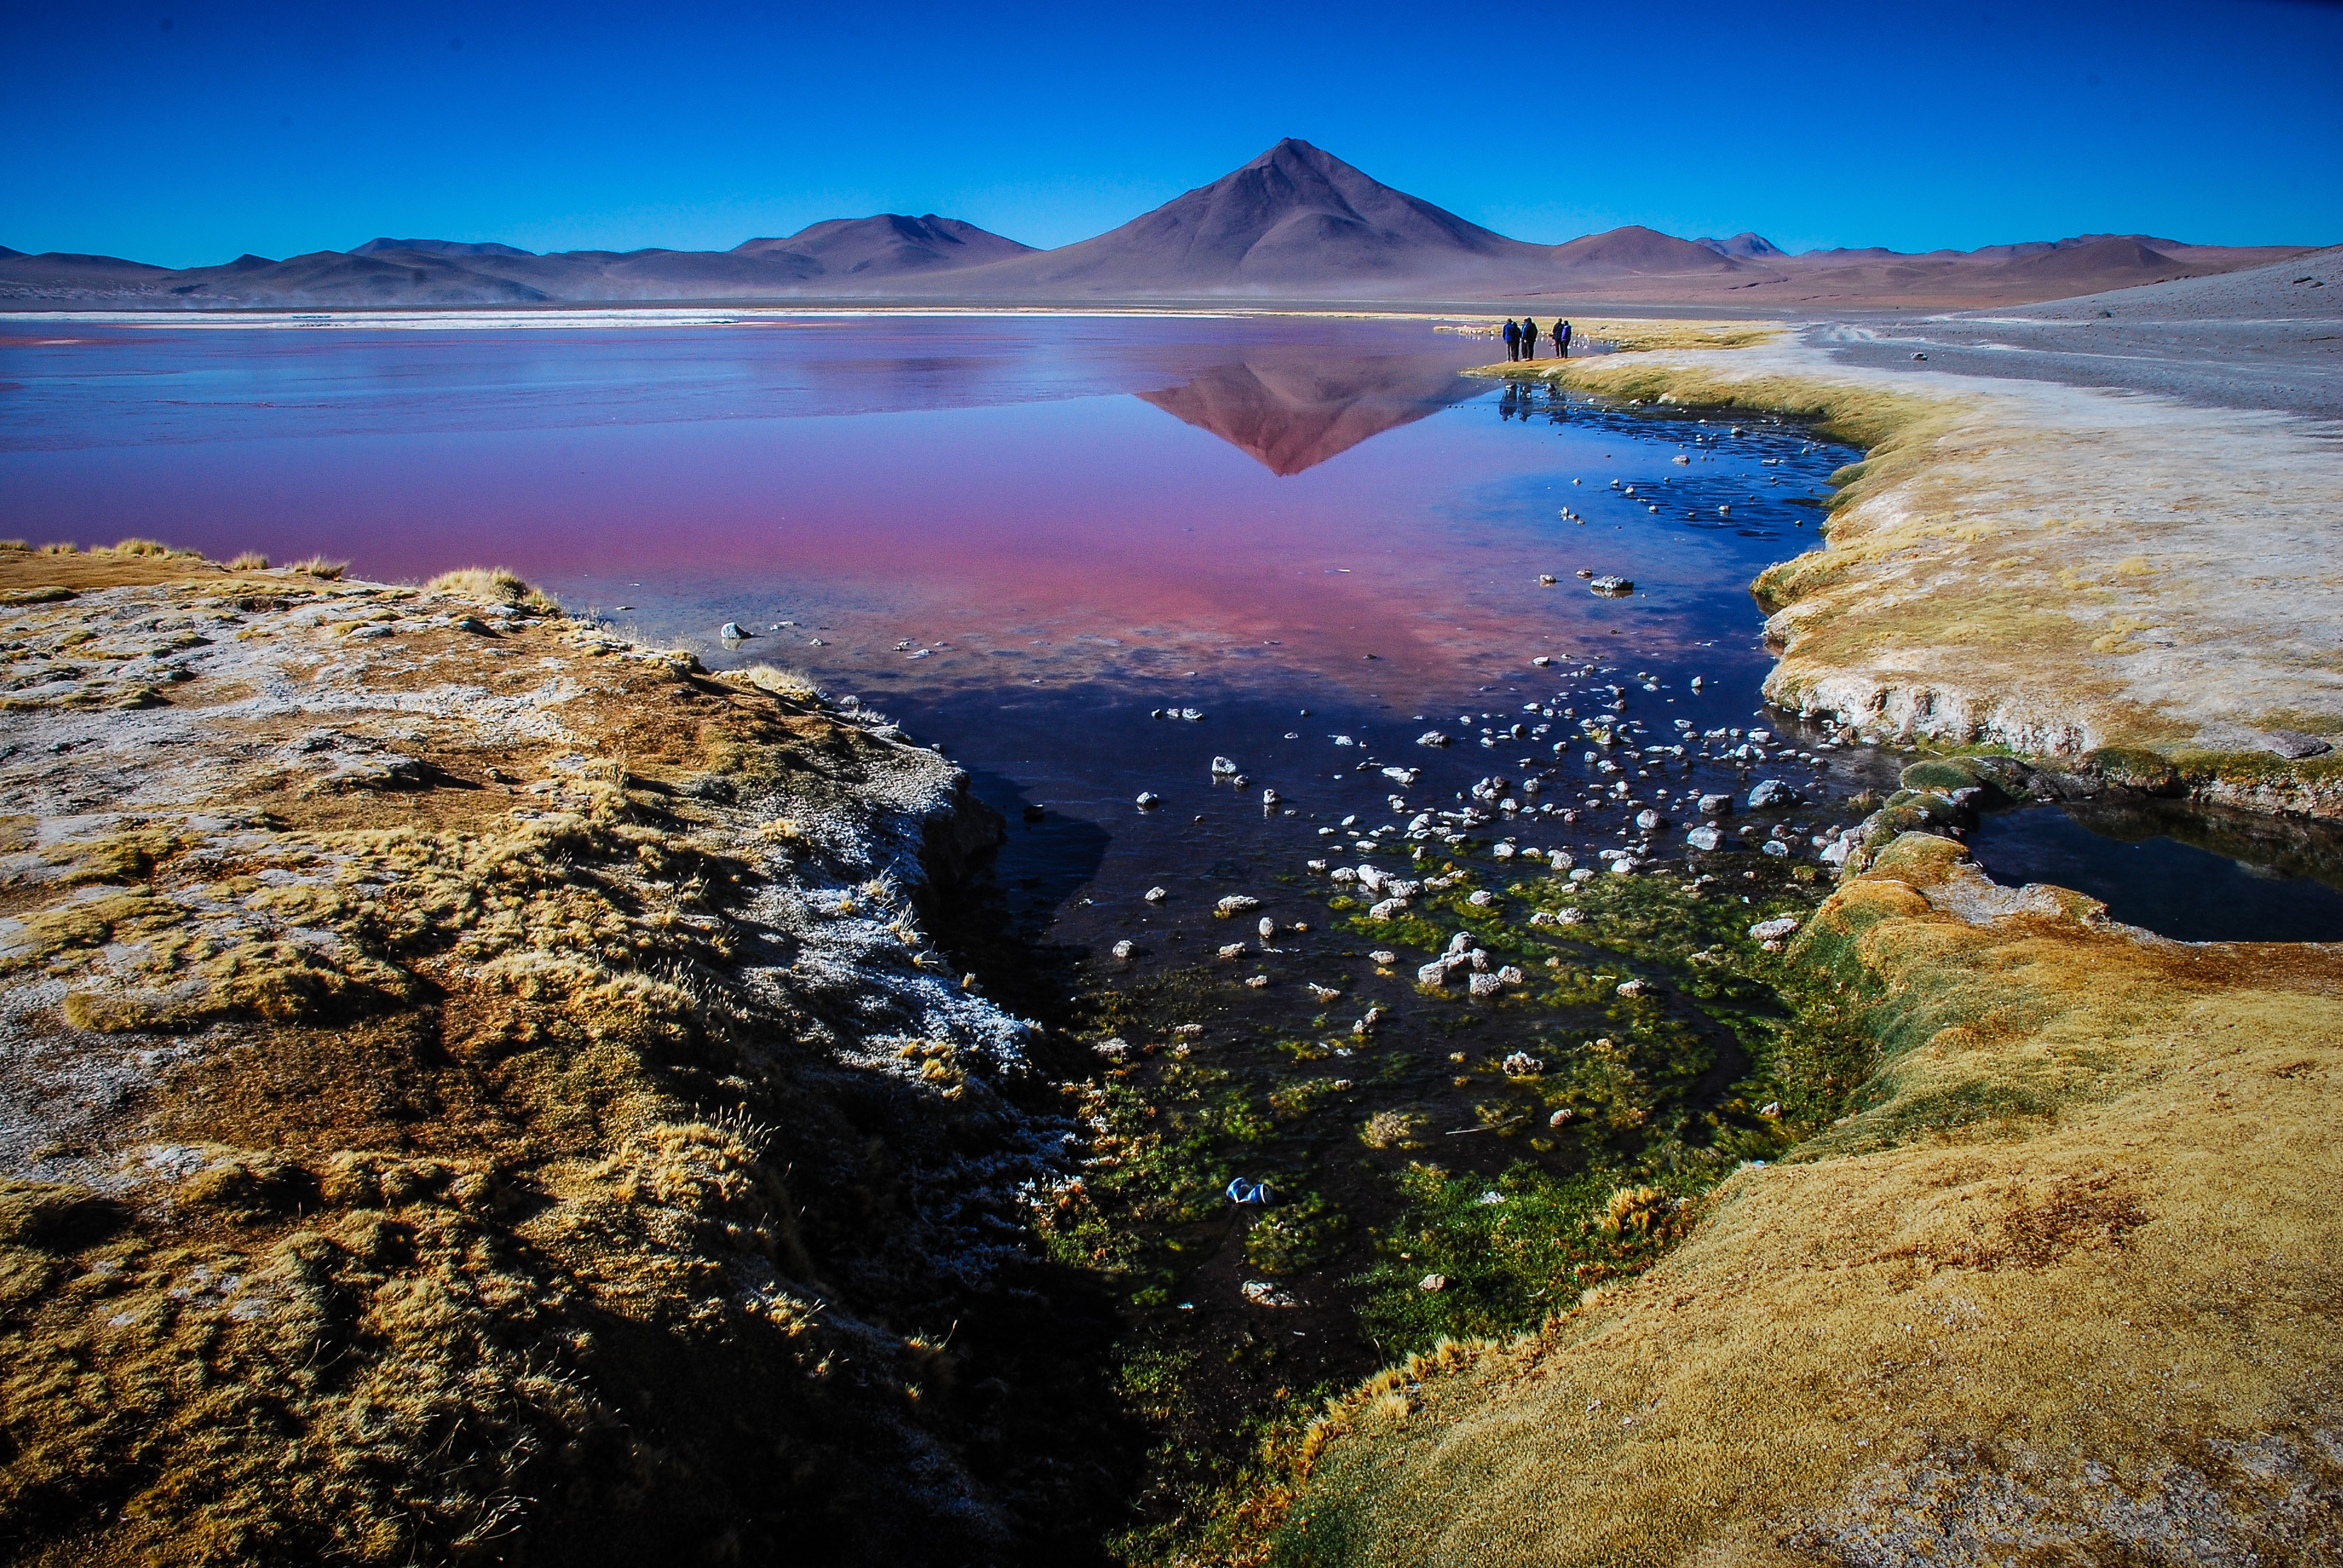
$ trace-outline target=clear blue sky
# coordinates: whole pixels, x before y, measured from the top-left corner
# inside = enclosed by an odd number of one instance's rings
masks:
[[[1288,134],[1312,140],[1383,180],[1517,237],[1551,243],[1631,221],[1688,236],[1754,229],[1787,246],[1885,245],[1908,251],[2117,230],[2218,244],[2343,241],[2343,5],[2268,0],[2095,5],[1979,0],[1965,5],[1487,5],[1136,4],[669,8],[640,4],[226,6],[201,0],[36,5],[19,0],[0,18],[1,244],[189,265],[350,246],[377,235],[502,240],[529,248],[729,246],[830,216],[935,210],[1045,246],[1088,236],[1224,172]]]

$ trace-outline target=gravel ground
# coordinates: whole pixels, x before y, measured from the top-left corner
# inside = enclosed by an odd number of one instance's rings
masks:
[[[2217,276],[2191,278],[2039,305],[1976,312],[1849,317],[1808,327],[1808,338],[1844,363],[1871,367],[2023,378],[2156,394],[2206,407],[2287,412],[2327,421],[2343,421],[2343,246],[2296,256],[2273,266]]]

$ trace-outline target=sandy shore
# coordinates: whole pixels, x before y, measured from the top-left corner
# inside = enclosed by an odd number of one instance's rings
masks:
[[[1981,311],[1856,317],[1808,330],[1809,341],[1828,346],[1835,363],[1868,368],[2026,379],[2141,392],[2207,407],[2264,410],[2323,420],[2343,419],[2343,247],[2303,255],[2275,266],[2222,276],[2193,278],[2040,305]]]

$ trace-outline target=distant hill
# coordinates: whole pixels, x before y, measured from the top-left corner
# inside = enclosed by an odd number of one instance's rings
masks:
[[[537,253],[493,242],[462,242],[425,239],[398,239],[378,237],[357,247],[347,254],[354,256],[372,256],[398,251],[413,251],[443,256],[529,256]]]
[[[917,217],[888,214],[860,219],[836,219],[818,223],[784,238],[753,238],[734,248],[733,254],[765,255],[787,253],[805,256],[821,264],[821,275],[866,279],[980,265],[1035,252],[1034,248],[964,222],[930,214]]]
[[[1703,237],[1691,242],[1712,250],[1722,256],[1755,260],[1773,260],[1785,257],[1787,254],[1761,236],[1745,231],[1725,239]]]
[[[351,250],[174,270],[104,256],[0,250],[0,303],[20,308],[328,308],[826,300],[1045,304],[1249,299],[1568,310],[1619,305],[1700,305],[1743,308],[1974,307],[2030,303],[2268,264],[2306,247],[2211,247],[2149,236],[2097,235],[1910,256],[1877,248],[1785,253],[1756,233],[1689,241],[1634,225],[1550,246],[1514,240],[1382,183],[1310,143],[1288,137],[1233,171],[1102,235],[1045,252],[938,214],[826,220],[786,236],[752,238],[729,251],[575,251],[540,255],[491,242],[377,237]]]

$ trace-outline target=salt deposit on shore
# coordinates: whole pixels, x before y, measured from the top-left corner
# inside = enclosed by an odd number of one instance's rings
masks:
[[[1765,688],[1769,699],[1807,714],[1830,714],[1875,734],[2072,759],[2112,751],[2129,781],[2268,810],[2332,816],[2343,810],[2343,669],[2335,663],[2334,627],[2342,623],[2343,452],[2309,419],[2033,381],[1875,369],[1837,363],[1812,330],[1725,350],[1669,347],[1554,365],[1489,367],[1483,374],[1556,376],[1587,390],[1680,403],[1786,410],[1823,420],[1869,447],[1867,461],[1844,472],[1825,548],[1768,570],[1756,584],[1782,656]]]

